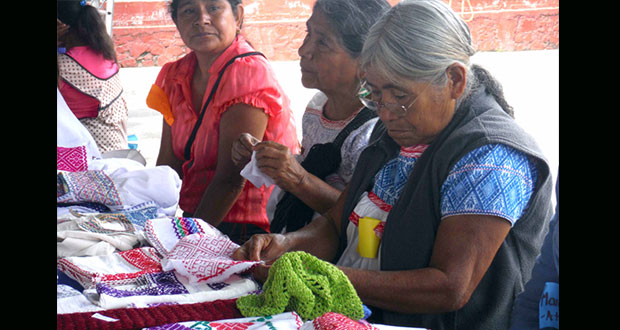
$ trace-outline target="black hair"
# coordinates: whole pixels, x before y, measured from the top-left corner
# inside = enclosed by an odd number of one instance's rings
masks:
[[[505,98],[502,85],[493,77],[489,71],[482,67],[474,63],[471,68],[475,76],[475,82],[480,85],[485,86],[487,93],[491,94],[505,112],[513,118],[514,118],[514,111],[513,107],[509,105]]]
[[[168,10],[171,16],[172,20],[176,22],[177,13],[178,7],[180,0],[171,0],[169,6],[168,5]],[[237,5],[242,4],[242,0],[227,0],[231,6],[234,14],[237,15]]]
[[[70,31],[74,31],[81,42],[83,42],[92,49],[97,52],[102,54],[105,59],[116,61],[116,54],[113,41],[106,31],[105,23],[98,10],[94,7],[86,4],[82,5],[83,2],[78,0],[63,0],[57,2],[57,18],[65,24],[70,25]]]
[[[385,0],[317,0],[312,10],[321,10],[326,16],[344,48],[353,58],[357,58],[361,52],[366,36],[371,26],[390,8],[390,4]]]

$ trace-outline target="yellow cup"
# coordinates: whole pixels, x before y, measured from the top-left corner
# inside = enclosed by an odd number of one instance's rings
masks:
[[[359,230],[358,243],[357,250],[360,255],[365,258],[376,258],[379,244],[381,239],[375,235],[374,228],[382,221],[369,217],[363,217],[359,219]]]

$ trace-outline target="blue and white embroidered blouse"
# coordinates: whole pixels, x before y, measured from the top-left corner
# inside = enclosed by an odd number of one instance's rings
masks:
[[[441,188],[441,213],[442,219],[453,215],[474,214],[494,215],[505,219],[513,225],[521,216],[527,207],[536,183],[537,172],[535,163],[522,153],[508,146],[500,144],[490,144],[473,150],[456,163]],[[379,269],[380,261],[380,252],[375,259],[362,258],[357,251],[358,237],[357,227],[359,218],[367,216],[383,221],[374,229],[377,236],[381,237],[386,220],[392,205],[396,202],[417,160],[428,145],[418,145],[411,147],[402,147],[398,156],[387,162],[375,176],[375,184],[370,192],[364,193],[349,218],[350,222],[347,228],[348,244],[337,265],[368,269]]]
[[[481,214],[494,215],[506,219],[513,225],[520,218],[527,206],[536,184],[537,172],[535,164],[523,154],[510,147],[500,144],[484,145],[474,150],[461,159],[454,167],[449,174],[441,189],[441,204],[442,218],[453,215],[468,214]]]

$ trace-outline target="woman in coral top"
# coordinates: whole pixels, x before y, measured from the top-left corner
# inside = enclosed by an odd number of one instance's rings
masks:
[[[253,233],[269,232],[269,224],[265,211],[265,207],[273,187],[255,187],[240,176],[240,168],[234,165],[231,159],[231,147],[234,140],[243,132],[288,146],[294,154],[299,148],[294,121],[287,97],[276,80],[275,75],[267,60],[261,54],[237,58],[223,71],[220,83],[205,109],[205,114],[198,126],[193,142],[186,148],[188,141],[221,71],[234,56],[255,51],[239,33],[242,25],[244,11],[240,0],[173,0],[170,5],[170,12],[182,39],[192,52],[180,59],[163,66],[147,98],[147,104],[164,115],[161,143],[156,165],[169,165],[177,171],[183,180],[179,205],[185,216],[200,218],[216,226],[233,240],[240,243],[248,239]]]

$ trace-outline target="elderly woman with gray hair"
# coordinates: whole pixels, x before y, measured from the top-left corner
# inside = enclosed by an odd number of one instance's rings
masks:
[[[246,164],[254,151],[257,165],[265,175],[270,176],[277,185],[271,195],[267,208],[271,232],[288,232],[297,230],[333,206],[339,195],[351,178],[358,157],[367,144],[372,130],[378,119],[375,112],[366,108],[357,96],[360,79],[360,56],[365,36],[372,25],[390,6],[386,0],[316,0],[312,14],[306,23],[307,34],[299,50],[303,87],[320,90],[309,102],[302,118],[302,150],[300,155],[293,155],[287,147],[272,141],[262,141],[248,134],[242,134],[233,146],[232,159],[239,166]]]
[[[534,140],[515,123],[512,110],[503,97],[501,86],[486,70],[468,61],[474,53],[469,28],[459,16],[440,0],[405,0],[390,9],[370,30],[361,54],[361,62],[365,75],[360,90],[360,98],[368,108],[375,109],[380,119],[369,145],[361,154],[351,181],[333,208],[301,230],[283,235],[276,234],[255,236],[235,252],[234,258],[264,260],[268,265],[287,251],[304,250],[336,264],[350,279],[362,301],[373,309],[373,321],[386,324],[442,329],[507,329],[514,298],[523,289],[541,246],[547,222],[552,212],[551,201],[552,181],[548,164]],[[380,238],[378,248],[368,244],[369,234]],[[256,276],[264,275],[257,269]]]

